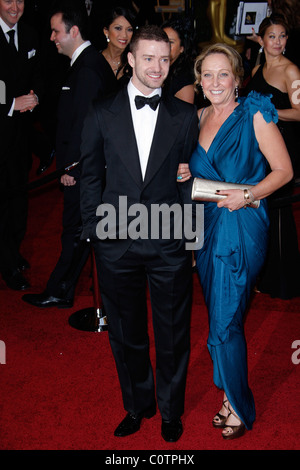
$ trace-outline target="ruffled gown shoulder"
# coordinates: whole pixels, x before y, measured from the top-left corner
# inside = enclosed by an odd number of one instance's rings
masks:
[[[204,202],[204,245],[195,255],[201,283],[209,315],[209,329],[208,346],[214,365],[214,381],[217,386],[224,390],[231,404],[248,429],[251,429],[255,416],[255,408],[252,393],[248,385],[246,346],[243,328],[243,319],[256,279],[264,261],[267,247],[269,221],[266,201],[262,200],[258,209],[249,208],[231,212],[224,208],[218,208],[216,203]],[[190,169],[193,176],[213,180],[255,185],[266,176],[267,161],[260,150],[253,128],[253,115],[260,111],[266,122],[277,122],[277,113],[269,98],[252,91],[246,98],[240,98],[239,104],[223,124],[206,152],[199,143],[191,158]]]

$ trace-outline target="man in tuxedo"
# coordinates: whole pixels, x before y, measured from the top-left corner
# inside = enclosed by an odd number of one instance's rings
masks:
[[[21,271],[30,266],[20,253],[20,246],[26,233],[27,213],[27,195],[24,189],[28,180],[28,174],[31,162],[30,147],[30,138],[32,127],[32,111],[37,105],[42,93],[42,83],[39,69],[38,50],[38,37],[33,29],[20,20],[24,10],[24,0],[0,1],[0,81],[4,87],[2,96],[0,100],[0,140],[1,144],[0,163],[0,186],[1,190],[0,207],[1,220],[0,225],[0,270],[3,278],[9,288],[16,290],[24,290],[30,286]]]
[[[103,95],[110,90],[111,84],[110,80],[111,72],[108,65],[102,56],[91,44],[87,39],[87,13],[85,7],[71,1],[60,2],[51,15],[51,40],[55,43],[58,53],[68,56],[71,60],[70,68],[63,83],[57,113],[58,118],[56,138],[56,164],[59,169],[66,168],[79,161],[80,153],[81,134],[84,120],[90,103],[95,97]],[[78,164],[76,167],[62,175],[60,181],[63,187],[64,196],[63,219],[63,229],[61,239],[62,250],[59,259],[48,280],[46,288],[42,293],[24,295],[23,300],[37,307],[54,307],[65,308],[72,307],[77,280],[90,252],[89,245],[86,241],[80,240],[81,228],[80,203],[80,169]]]
[[[170,44],[167,35],[157,26],[145,26],[138,29],[131,41],[128,59],[133,71],[133,76],[127,87],[103,101],[94,103],[87,116],[82,137],[81,207],[83,223],[82,239],[88,238],[92,241],[96,260],[101,295],[108,322],[109,337],[119,376],[124,406],[127,414],[115,431],[116,436],[126,436],[139,430],[143,418],[150,418],[156,413],[156,405],[153,374],[149,354],[149,342],[147,330],[147,308],[146,285],[148,280],[151,302],[156,349],[156,376],[157,402],[162,418],[161,432],[164,439],[169,442],[178,440],[183,430],[181,419],[183,413],[186,376],[189,354],[189,327],[191,300],[192,268],[191,252],[185,250],[185,239],[173,236],[174,220],[170,217],[170,237],[160,235],[165,221],[152,221],[150,215],[152,207],[163,204],[173,208],[174,204],[182,207],[184,200],[190,201],[190,192],[184,197],[187,187],[176,183],[177,168],[180,162],[188,162],[197,141],[198,131],[196,110],[194,106],[170,96],[163,96],[161,87],[169,69]],[[138,237],[128,234],[136,221],[131,215],[137,210],[137,205],[147,212],[138,225],[144,236]],[[144,98],[150,98],[150,103],[142,107]],[[160,234],[151,238],[151,232],[158,230]],[[146,226],[150,229],[144,234]]]

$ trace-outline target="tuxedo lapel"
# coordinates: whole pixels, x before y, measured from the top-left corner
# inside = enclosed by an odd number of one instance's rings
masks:
[[[181,124],[180,116],[176,112],[176,108],[172,102],[162,99],[160,106],[155,130],[149,156],[144,182],[144,187],[148,184],[168,156],[171,148],[178,134]]]
[[[138,186],[142,187],[143,183],[137,144],[135,136],[129,101],[126,86],[116,97],[110,108],[105,112],[105,117],[108,124],[108,131],[111,135],[112,140],[114,141],[114,145],[120,158],[127,170],[131,175]]]
[[[0,48],[1,56],[5,55],[4,56],[9,59],[13,56],[13,51],[10,47],[3,31],[1,27],[0,28]]]
[[[3,31],[1,27],[0,28],[0,46],[1,50],[6,49],[4,48],[8,47],[8,42]]]
[[[23,24],[19,22],[18,27],[18,51],[19,55],[23,58],[27,60],[28,58],[28,54],[30,47],[30,39],[32,38],[28,38],[28,36],[25,32],[23,28]]]

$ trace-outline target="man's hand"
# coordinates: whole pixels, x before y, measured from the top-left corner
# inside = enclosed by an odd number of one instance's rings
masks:
[[[61,176],[61,178],[60,182],[65,186],[74,186],[76,183],[76,181],[74,177],[67,174],[65,174]]]
[[[33,90],[31,90],[29,94],[20,96],[16,98],[15,99],[15,103],[14,110],[22,112],[31,111],[38,105],[38,100]]]

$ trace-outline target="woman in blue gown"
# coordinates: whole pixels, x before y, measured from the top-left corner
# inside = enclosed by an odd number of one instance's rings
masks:
[[[209,315],[209,326],[208,347],[214,366],[213,376],[215,385],[224,391],[223,406],[213,419],[213,426],[223,428],[222,434],[225,439],[232,439],[241,436],[246,429],[251,429],[255,418],[255,408],[253,396],[248,384],[246,344],[243,327],[243,319],[255,281],[264,261],[268,238],[268,217],[265,197],[290,180],[293,175],[290,159],[283,140],[276,126],[277,113],[269,98],[253,92],[246,98],[236,100],[237,90],[242,78],[242,63],[239,54],[232,48],[223,44],[215,44],[198,56],[195,63],[196,84],[201,86],[204,94],[209,100],[211,105],[199,111],[199,143],[190,160],[189,167],[193,177],[220,181],[220,194],[228,196],[219,202],[205,202],[204,223],[204,245],[196,254],[197,266]],[[238,189],[222,191],[222,181],[254,185],[250,192]],[[250,200],[261,200],[258,210],[247,206]],[[272,170],[266,177],[267,161]],[[185,175],[184,166],[178,170]]]

